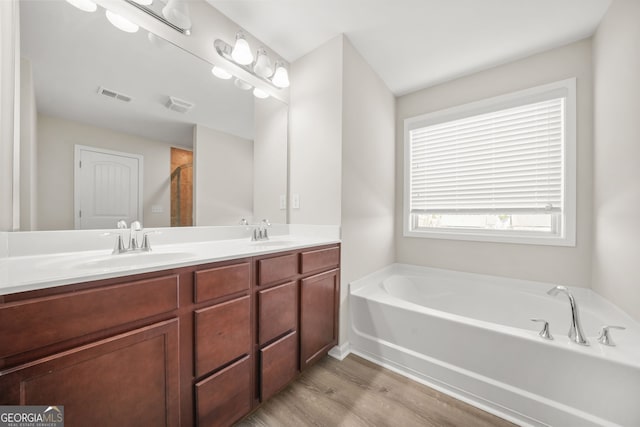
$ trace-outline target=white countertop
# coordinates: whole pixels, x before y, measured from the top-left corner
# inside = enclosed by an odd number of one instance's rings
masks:
[[[246,238],[160,245],[154,246],[152,252],[140,252],[112,255],[111,250],[95,250],[26,256],[13,256],[0,258],[0,295],[47,288],[57,286],[150,272],[246,257],[258,256],[278,252],[328,244],[340,243],[340,240],[332,237],[280,235],[265,241],[253,242]]]

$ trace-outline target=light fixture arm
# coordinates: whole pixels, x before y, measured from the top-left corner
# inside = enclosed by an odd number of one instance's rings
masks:
[[[132,0],[123,0],[127,3],[133,6],[163,23],[182,34],[188,36],[190,35],[190,29],[185,29],[175,25],[153,10]]]
[[[233,49],[233,47],[224,41],[220,39],[216,39],[214,42],[214,47],[219,56],[232,63],[238,67],[249,73],[274,88],[280,90],[281,88],[277,86],[268,78],[261,76],[254,71],[254,67],[257,60],[256,58],[253,63],[245,65],[237,63],[231,56]]]

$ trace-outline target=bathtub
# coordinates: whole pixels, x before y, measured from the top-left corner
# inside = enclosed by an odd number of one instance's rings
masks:
[[[398,264],[394,264],[378,272],[351,283],[349,288],[350,322],[349,351],[518,424],[536,426],[640,426],[640,325],[612,304],[588,289],[570,288],[579,305],[583,330],[590,343],[587,348],[569,341],[567,334],[570,324],[570,307],[566,295],[551,297],[545,293],[553,284],[510,279]],[[617,347],[603,346],[596,340],[601,325],[623,325],[627,330],[612,330]],[[546,340],[537,335],[543,325],[530,322],[531,317],[549,320],[553,341]]]

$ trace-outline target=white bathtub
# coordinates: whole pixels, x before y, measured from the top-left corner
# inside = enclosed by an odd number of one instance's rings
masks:
[[[640,426],[640,325],[612,304],[588,289],[571,288],[579,306],[583,329],[591,344],[583,347],[569,341],[567,334],[570,324],[570,308],[566,295],[551,297],[545,293],[554,285],[541,283],[396,264],[351,283],[349,300],[351,317],[350,350],[355,353],[509,420],[522,425],[582,426],[605,425]],[[602,346],[597,340],[599,328],[605,324],[626,326],[626,331],[612,330],[617,347]],[[554,340],[548,342],[537,335],[542,325],[531,322],[530,318],[543,318],[549,321]]]

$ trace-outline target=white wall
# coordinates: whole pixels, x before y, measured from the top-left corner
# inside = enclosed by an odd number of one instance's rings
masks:
[[[339,225],[341,220],[341,181],[342,119],[342,35],[331,40],[298,60],[291,65],[290,112],[290,193],[300,195],[300,209],[291,208],[290,222],[298,224]]]
[[[20,231],[37,230],[37,119],[36,102],[33,78],[32,66],[29,60],[22,58],[20,70],[21,74],[20,83],[21,88],[20,117],[20,206]]]
[[[58,118],[38,114],[37,128],[38,132],[38,197],[37,201],[38,217],[38,230],[74,229],[74,146],[78,144],[135,154],[144,155],[143,207],[144,215],[142,222],[144,227],[170,227],[170,145],[160,142]],[[151,205],[163,206],[163,213],[151,213]]]
[[[570,45],[552,50],[401,97],[397,99],[396,148],[396,242],[397,262],[416,264],[448,269],[551,282],[584,287],[590,286],[590,269],[592,245],[591,231],[592,215],[592,169],[593,159],[592,126],[592,71],[591,40],[587,39]],[[429,239],[403,236],[402,228],[403,210],[403,119],[495,96],[565,79],[571,77],[577,77],[577,183],[577,247],[559,247]]]
[[[284,197],[286,202],[288,178],[287,139],[288,130],[287,126],[288,106],[281,102],[272,98],[264,99],[256,99],[254,105],[253,181],[253,215],[256,221],[267,219],[272,223],[286,223],[287,219],[286,208],[280,208],[280,197]]]
[[[594,222],[593,289],[612,301],[640,321],[640,106],[640,3],[636,0],[614,0],[594,38],[594,92],[595,100],[594,123]]]
[[[238,225],[242,217],[252,223],[253,207],[253,141],[247,140],[196,124],[194,139],[194,218],[196,226],[217,225]]]
[[[395,97],[345,37],[343,46],[342,143],[342,191],[341,214],[342,247],[340,344],[346,341],[349,321],[348,308],[348,283],[395,262],[394,222],[395,152],[394,142],[395,122]]]

